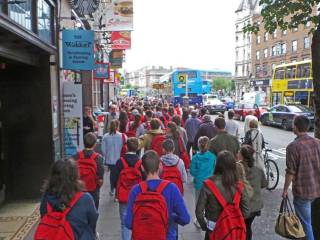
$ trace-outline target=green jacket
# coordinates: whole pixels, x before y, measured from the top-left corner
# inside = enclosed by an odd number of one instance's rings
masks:
[[[234,136],[227,133],[228,132],[222,131],[224,132],[219,132],[215,137],[210,140],[209,149],[212,152],[217,156],[219,152],[224,151],[222,150],[227,150],[234,154],[235,157],[236,155],[240,149],[240,145],[238,140],[237,137]]]

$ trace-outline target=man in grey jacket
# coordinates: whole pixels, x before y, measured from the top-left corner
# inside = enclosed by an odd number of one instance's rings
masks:
[[[188,139],[186,149],[187,147],[187,152],[190,154],[191,147],[193,146],[194,140],[197,133],[200,127],[201,122],[197,117],[197,111],[195,110],[194,109],[191,113],[191,118],[188,118],[185,123],[185,131],[186,129]]]

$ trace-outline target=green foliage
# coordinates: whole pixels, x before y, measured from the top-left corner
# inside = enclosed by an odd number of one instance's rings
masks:
[[[311,33],[315,31],[318,26],[319,22],[319,15],[314,16],[312,13],[313,8],[319,4],[320,0],[260,0],[259,4],[262,8],[261,14],[263,18],[264,27],[267,32],[272,33],[279,27],[282,30],[290,29],[298,27],[301,24],[305,24],[310,21],[310,22],[314,23],[315,27],[311,29]],[[246,32],[257,33],[259,30],[259,26],[256,24],[251,24],[242,29]]]
[[[235,89],[235,85],[234,80],[233,82],[230,78],[226,78],[220,77],[218,78],[214,78],[212,83],[212,87],[214,91],[222,90],[224,89],[228,91],[236,90]]]

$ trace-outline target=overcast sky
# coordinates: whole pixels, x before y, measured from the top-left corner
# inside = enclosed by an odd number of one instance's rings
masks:
[[[124,66],[127,71],[135,70],[144,66],[164,66],[185,67],[210,70],[215,69],[226,70],[234,72],[235,44],[235,11],[241,0],[138,0],[134,0],[134,30],[132,34],[132,49],[126,51],[126,62]]]

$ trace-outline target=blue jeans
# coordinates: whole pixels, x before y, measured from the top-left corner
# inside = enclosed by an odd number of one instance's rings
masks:
[[[313,200],[307,200],[296,197],[295,196],[293,202],[296,213],[300,220],[304,229],[306,235],[306,239],[309,240],[314,240],[312,225],[311,218],[311,205]]]
[[[120,204],[119,202],[119,210],[121,225],[121,232],[122,240],[131,240],[131,230],[127,228],[126,228],[125,224],[126,212],[127,208],[127,204]]]

